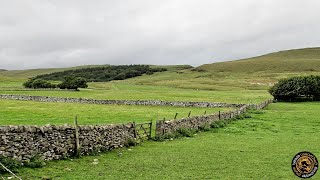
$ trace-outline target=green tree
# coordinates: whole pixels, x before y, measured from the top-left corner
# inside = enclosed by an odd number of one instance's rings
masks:
[[[61,89],[73,89],[77,91],[80,90],[77,88],[86,88],[88,87],[87,82],[84,78],[78,77],[79,78],[71,77],[67,76],[69,77],[65,77],[64,81],[57,86]]]
[[[320,94],[320,76],[316,76],[310,75],[312,76],[300,76],[283,79],[279,80],[279,82],[277,83],[269,89],[269,93],[276,99],[282,101],[293,101],[299,99],[315,100],[319,100]]]

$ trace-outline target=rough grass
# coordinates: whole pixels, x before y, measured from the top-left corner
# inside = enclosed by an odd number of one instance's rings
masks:
[[[294,155],[300,151],[310,151],[317,156],[320,156],[320,145],[318,139],[320,135],[319,121],[320,111],[320,103],[305,103],[280,103],[272,104],[265,110],[253,113],[252,118],[236,121],[223,128],[216,131],[200,133],[192,138],[184,138],[172,141],[156,142],[146,142],[139,146],[115,151],[102,154],[98,156],[89,156],[78,159],[50,162],[48,166],[40,169],[31,169],[27,168],[21,169],[19,175],[26,179],[40,179],[44,178],[65,179],[297,179],[291,169],[291,161]],[[98,165],[93,165],[94,159],[97,159]],[[316,174],[313,179],[319,178],[319,174]]]
[[[209,114],[213,114],[219,111],[228,111],[228,108],[192,108],[176,107],[146,106],[124,105],[101,105],[87,104],[65,103],[34,102],[30,101],[6,100],[0,99],[0,125],[17,125],[21,124],[26,125],[40,125],[53,124],[57,125],[62,124],[73,124],[74,118],[77,114],[80,125],[91,124],[112,124],[127,123],[135,121],[136,122],[148,122],[151,120],[161,120],[165,118],[169,120],[174,118],[176,113],[178,113],[177,118],[187,117],[190,110],[192,116],[204,114],[205,110]]]
[[[197,68],[202,70],[211,71],[222,72],[255,73],[260,71],[276,73],[291,72],[311,72],[320,71],[320,48],[306,48],[304,49],[299,49],[283,51],[268,54],[256,57],[234,61],[209,64],[203,65]]]

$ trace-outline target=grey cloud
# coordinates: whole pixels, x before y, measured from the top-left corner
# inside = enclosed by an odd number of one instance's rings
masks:
[[[18,69],[48,67],[60,67],[87,64],[187,64],[198,65],[202,64],[248,57],[285,49],[319,46],[320,40],[317,36],[320,29],[320,24],[318,24],[320,2],[316,0],[301,1],[297,0],[224,0],[165,0],[161,1],[149,0],[138,0],[134,1],[124,0],[91,1],[79,0],[62,1],[38,0],[28,0],[24,1],[12,0],[0,0],[0,69]]]

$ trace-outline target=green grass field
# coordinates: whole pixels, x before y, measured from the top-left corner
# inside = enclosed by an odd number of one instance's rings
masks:
[[[44,178],[63,179],[298,179],[293,173],[291,169],[291,161],[295,154],[304,150],[310,151],[317,156],[320,156],[320,146],[318,139],[320,134],[319,121],[320,112],[318,111],[320,103],[278,103],[270,105],[262,114],[252,114],[253,118],[236,121],[224,128],[215,131],[198,133],[194,138],[183,138],[179,140],[160,142],[144,142],[142,145],[128,149],[116,150],[112,152],[104,153],[98,156],[89,156],[78,159],[50,162],[46,167],[39,169],[31,169],[27,168],[21,169],[19,175],[26,179],[40,179]],[[94,159],[98,159],[99,164],[93,165]],[[313,179],[320,178],[319,174],[316,174]],[[124,154],[120,157],[118,154],[120,150]]]
[[[116,105],[101,105],[87,104],[65,103],[34,102],[30,101],[6,100],[0,99],[0,125],[41,125],[52,124],[56,125],[67,124],[73,124],[74,117],[78,116],[79,125],[100,124],[116,124],[134,122],[146,122],[160,120],[164,118],[169,120],[174,118],[176,113],[178,113],[177,118],[187,117],[190,110],[192,116],[201,115],[206,111],[207,114],[213,114],[219,111],[228,111],[228,108],[206,108],[172,107],[150,106]]]

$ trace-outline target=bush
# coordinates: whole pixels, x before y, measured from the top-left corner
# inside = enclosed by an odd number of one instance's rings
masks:
[[[226,126],[227,124],[228,123],[224,120],[218,120],[220,121],[215,121],[210,124],[210,127],[213,128],[221,128]]]
[[[21,163],[20,163],[16,160],[5,157],[1,155],[0,156],[0,163],[1,163],[7,168],[11,171],[13,172],[17,172],[17,170],[20,166],[21,168]],[[7,172],[1,165],[0,168],[0,173],[5,173]]]
[[[211,127],[210,128],[210,124],[204,124],[204,125],[199,127],[199,130],[202,131],[209,131]]]
[[[78,91],[78,88],[86,88],[88,87],[87,83],[85,79],[80,77],[75,78],[73,77],[65,77],[64,81],[57,86],[61,89],[73,89]]]
[[[135,139],[131,138],[128,138],[124,143],[124,145],[125,147],[136,146],[137,142],[136,143]]]
[[[269,89],[269,93],[274,97],[274,99],[281,101],[296,101],[300,99],[301,100],[319,100],[320,98],[320,76],[317,76],[312,75],[308,76],[300,76],[283,79],[279,80],[279,82],[277,83]]]
[[[23,83],[23,86],[26,88],[32,88],[36,89],[41,88],[50,88],[52,89],[57,87],[56,85],[49,82],[45,80],[41,79],[29,79],[29,80]]]
[[[38,155],[33,156],[30,160],[30,162],[26,163],[25,166],[31,168],[37,168],[44,167],[46,164],[42,158]]]
[[[181,136],[186,137],[193,137],[195,133],[195,130],[183,128],[179,128],[177,131]]]

